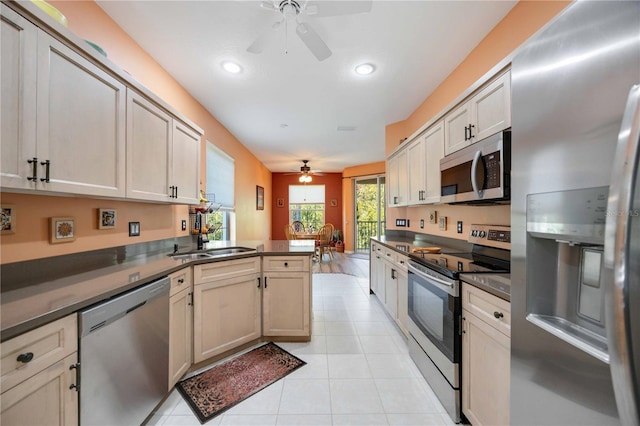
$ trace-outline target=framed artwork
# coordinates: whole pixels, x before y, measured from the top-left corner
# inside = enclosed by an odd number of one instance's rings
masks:
[[[331,199],[330,202],[330,206],[333,207],[337,207],[337,199]]]
[[[50,220],[50,242],[53,243],[71,242],[76,239],[75,220],[73,217],[51,217]]]
[[[256,186],[256,210],[264,210],[264,188],[260,186]]]
[[[1,234],[11,234],[15,233],[16,221],[16,209],[14,205],[1,205],[0,228]]]
[[[102,208],[98,210],[99,212],[98,225],[98,229],[114,229],[116,226],[116,217],[117,211],[114,209],[102,209]]]
[[[281,208],[284,207],[284,198],[277,198],[277,207]]]

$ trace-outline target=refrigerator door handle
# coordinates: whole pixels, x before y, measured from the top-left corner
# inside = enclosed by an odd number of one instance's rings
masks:
[[[633,366],[633,357],[629,324],[629,299],[630,221],[632,217],[634,182],[638,172],[640,128],[640,85],[634,85],[630,91],[621,125],[615,154],[607,208],[604,249],[606,274],[605,291],[605,316],[612,377],[621,424],[638,424],[640,420],[637,404],[638,398],[634,370],[640,366]]]

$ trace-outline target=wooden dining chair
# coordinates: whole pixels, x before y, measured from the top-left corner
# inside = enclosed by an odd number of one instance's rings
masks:
[[[331,250],[331,245],[330,245],[333,234],[334,229],[333,225],[329,223],[321,227],[318,233],[318,240],[316,240],[316,248],[318,252],[318,258],[321,262],[326,251],[329,255],[329,259],[332,260],[333,258],[333,254]]]
[[[291,223],[292,228],[293,226],[294,232],[305,232],[304,225],[301,221],[296,220]]]
[[[295,230],[291,224],[287,224],[285,227],[285,235],[287,240],[295,240],[296,238]]]

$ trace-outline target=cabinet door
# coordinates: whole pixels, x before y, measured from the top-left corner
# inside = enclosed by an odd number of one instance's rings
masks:
[[[407,159],[407,154],[406,150],[402,150],[393,157],[388,160],[387,168],[388,167],[387,181],[389,192],[388,206],[391,207],[403,206],[407,205],[408,199],[408,182]]]
[[[193,324],[192,297],[192,291],[189,287],[170,297],[169,313],[170,317],[169,346],[169,380],[168,389],[170,391],[178,380],[180,380],[190,367],[192,362],[193,342],[192,344]]]
[[[77,352],[74,353],[48,367],[42,371],[16,386],[4,392],[0,397],[1,405],[0,423],[4,426],[43,425],[78,425],[78,393],[75,388],[69,388],[76,383],[76,369],[69,368],[77,363]]]
[[[425,169],[425,142],[424,137],[421,136],[407,147],[408,163],[408,204],[419,204],[424,203],[426,186]]]
[[[264,274],[263,305],[263,336],[310,336],[311,305],[310,296],[310,272],[292,273],[280,273],[272,272]]]
[[[37,156],[40,170],[38,174],[39,178],[50,178],[45,182],[39,182],[38,187],[50,191],[98,196],[125,197],[125,86],[113,77],[44,32],[38,31],[37,120]]]
[[[385,273],[384,275],[385,299],[384,303],[387,310],[394,320],[398,318],[398,294],[397,271],[390,262],[384,262],[384,269]]]
[[[462,408],[464,413],[473,425],[509,425],[510,415],[510,339],[500,332],[475,316],[468,311],[463,310],[462,374]]]
[[[372,276],[370,277],[371,281],[371,288],[379,300],[384,304],[385,302],[385,292],[384,279],[385,275],[384,264],[383,260],[380,254],[376,253],[372,258]]]
[[[260,337],[261,333],[261,292],[259,286],[259,274],[251,274],[221,281],[217,281],[194,286],[194,362],[197,363]]]
[[[397,272],[397,314],[398,324],[401,330],[407,338],[409,335],[407,326],[408,320],[408,276],[407,272],[399,269]]]
[[[172,119],[170,115],[135,92],[127,90],[127,198],[155,201],[169,201],[169,156],[172,140]]]
[[[469,102],[466,102],[445,116],[444,120],[445,140],[445,146],[444,150],[446,156],[469,145],[478,139],[470,139],[467,129],[471,122],[471,114]]]
[[[425,203],[439,203],[441,194],[441,186],[440,161],[444,156],[444,125],[442,120],[429,129],[425,136],[426,180],[426,190]]]
[[[173,202],[184,204],[199,204],[200,162],[200,135],[185,125],[174,119],[173,126],[172,155],[170,156],[171,186],[175,187]]]
[[[471,109],[472,121],[475,125],[473,132],[474,137],[473,142],[479,141],[511,126],[511,111],[510,98],[511,92],[510,81],[510,71],[508,71],[486,87],[471,99]]]
[[[34,165],[27,162],[36,156],[36,94],[37,28],[28,21],[1,3],[0,8],[1,43],[2,59],[0,63],[0,79],[1,91],[0,120],[1,124],[0,135],[1,151],[0,162],[0,184],[3,188],[34,189],[36,184],[26,177],[32,177]]]

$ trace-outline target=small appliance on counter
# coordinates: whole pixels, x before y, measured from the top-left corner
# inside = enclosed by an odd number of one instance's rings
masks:
[[[461,277],[467,274],[478,275],[504,273],[510,273],[510,228],[506,226],[492,225],[471,225],[468,241],[473,244],[471,252],[457,253],[443,246],[440,253],[430,253],[426,251],[413,252],[409,254],[408,274],[408,305],[409,353],[423,375],[440,400],[454,422],[462,421],[461,408],[460,368],[462,340],[461,336],[462,318],[462,304],[460,286]]]

